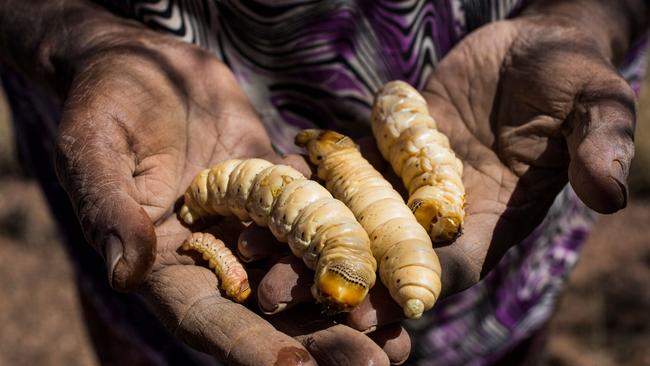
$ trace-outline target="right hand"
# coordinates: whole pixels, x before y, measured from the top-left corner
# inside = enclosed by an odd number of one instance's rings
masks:
[[[249,309],[220,296],[214,274],[206,268],[195,266],[192,258],[179,252],[178,248],[190,232],[176,217],[175,206],[196,173],[225,159],[244,157],[260,157],[278,163],[286,163],[308,173],[304,160],[297,156],[279,157],[273,150],[267,134],[230,70],[214,57],[198,48],[146,30],[139,30],[134,37],[106,37],[94,51],[84,54],[82,65],[76,65],[74,78],[68,91],[57,143],[57,173],[73,204],[87,239],[106,260],[110,285],[119,290],[138,290],[173,334],[197,349],[232,364],[310,364],[314,362],[357,365],[371,362],[382,364],[405,359],[408,354],[408,336],[399,328],[374,335],[384,345],[388,355],[369,337],[348,327],[325,322],[323,326],[307,329],[297,322],[303,314],[298,310],[270,318],[282,331]],[[239,233],[222,227],[222,240],[232,243]],[[395,341],[406,346],[395,348]]]

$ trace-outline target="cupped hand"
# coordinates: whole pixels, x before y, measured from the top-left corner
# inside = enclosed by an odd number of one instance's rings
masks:
[[[635,97],[630,87],[613,66],[608,52],[587,32],[558,17],[526,16],[515,20],[496,22],[481,28],[461,41],[440,63],[422,91],[440,130],[448,136],[452,147],[464,166],[463,181],[466,187],[467,205],[462,235],[454,242],[436,249],[441,261],[443,276],[443,296],[447,296],[472,286],[497,263],[508,249],[522,240],[541,222],[557,194],[569,181],[579,197],[591,208],[602,213],[612,213],[626,206],[627,198],[627,174],[633,154],[633,135],[635,120]],[[372,330],[402,318],[401,311],[389,298],[387,292],[379,283],[365,301],[348,315],[348,325],[360,330]],[[376,168],[395,181],[389,166],[373,146],[362,144],[362,152]],[[271,287],[265,291],[269,308],[284,302],[279,289]]]
[[[292,165],[307,173],[307,168],[302,158],[277,156],[263,127],[231,72],[214,57],[197,48],[148,31],[139,31],[137,35],[112,39],[107,37],[93,53],[86,54],[69,89],[57,143],[57,173],[72,202],[88,241],[105,257],[111,285],[117,290],[136,290],[142,294],[172,333],[196,348],[233,364],[313,364],[315,359],[324,364],[388,363],[389,357],[374,340],[346,326],[326,322],[308,329],[295,321],[270,317],[266,320],[247,307],[220,296],[215,275],[208,269],[195,265],[194,258],[178,249],[191,230],[181,224],[175,213],[178,201],[196,173],[225,159],[244,157],[259,157]],[[235,243],[242,227],[225,220],[217,230],[220,239],[229,244]],[[394,330],[374,337],[385,349],[395,348],[391,340],[400,339],[403,344],[405,334]],[[304,313],[295,311],[295,320]]]
[[[568,181],[584,203],[600,213],[612,213],[626,206],[628,169],[633,155],[633,135],[635,120],[635,96],[627,82],[619,75],[609,59],[610,55],[585,28],[578,28],[567,18],[542,16],[525,16],[514,20],[491,24],[470,35],[442,61],[424,89],[425,97],[441,131],[448,135],[452,147],[464,164],[463,180],[467,193],[467,213],[462,236],[452,244],[438,250],[443,268],[443,291],[449,294],[469,287],[494,266],[508,249],[522,240],[541,222],[554,199]]]

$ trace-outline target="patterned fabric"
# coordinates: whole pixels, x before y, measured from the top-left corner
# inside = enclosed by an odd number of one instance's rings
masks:
[[[370,134],[368,123],[373,93],[386,81],[399,78],[421,87],[436,64],[464,35],[486,23],[509,16],[524,4],[516,0],[357,0],[304,1],[152,0],[99,1],[118,14],[138,20],[149,26],[210,50],[231,68],[262,118],[274,142],[280,151],[291,151],[293,136],[298,129],[311,126],[334,128],[355,136]],[[408,364],[435,365],[486,365],[495,362],[542,326],[550,316],[557,296],[578,255],[593,216],[567,186],[553,204],[544,222],[523,242],[509,251],[496,267],[478,285],[444,300],[420,320],[407,322],[413,336],[413,352]],[[143,357],[153,364],[174,364],[207,362],[171,340],[136,298],[112,292],[106,284],[101,259],[87,247],[78,244],[82,239],[67,199],[56,182],[51,166],[42,166],[45,160],[30,159],[43,174],[39,178],[69,240],[69,253],[76,262],[85,309],[96,315],[88,319],[114,329],[108,334],[143,351]],[[26,86],[5,74],[5,81],[21,130],[26,131],[21,142],[26,156],[51,156],[52,132],[56,127],[55,111],[58,105],[42,95],[29,95]],[[633,47],[622,73],[636,89],[644,70],[645,41]],[[99,347],[112,340],[93,335]]]
[[[426,313],[420,320],[411,322],[414,354],[411,358],[411,362],[423,365],[486,365],[497,361],[520,342],[529,337],[547,321],[553,310],[556,298],[576,260],[593,218],[592,212],[577,198],[568,185],[556,199],[542,224],[519,245],[508,251],[495,269],[476,285],[465,291],[440,302],[432,312]]]
[[[466,32],[495,19],[503,18],[520,2],[513,0],[494,1],[474,0],[396,1],[392,0],[270,1],[223,1],[175,0],[133,1],[103,1],[112,9],[122,15],[134,18],[153,28],[166,31],[184,41],[193,43],[210,50],[229,66],[250,98],[278,149],[284,152],[299,151],[293,144],[293,137],[299,129],[313,126],[334,128],[356,137],[369,134],[369,119],[373,95],[387,81],[401,79],[421,88],[437,62]]]

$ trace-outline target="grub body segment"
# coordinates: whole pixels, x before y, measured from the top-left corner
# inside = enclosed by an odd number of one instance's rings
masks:
[[[182,243],[182,249],[187,251],[191,250],[196,251],[201,254],[203,259],[207,261],[210,268],[213,268],[219,280],[219,286],[223,289],[227,296],[238,302],[243,302],[247,299],[251,292],[246,271],[236,257],[225,245],[221,240],[216,239],[212,234],[197,232],[192,234]]]
[[[465,190],[461,179],[463,168],[462,163],[450,148],[448,138],[437,130],[435,121],[429,114],[426,101],[414,88],[402,81],[393,81],[386,84],[376,96],[371,117],[372,129],[379,149],[383,156],[391,165],[396,174],[401,177],[410,195],[407,204],[414,213],[419,223],[426,229],[434,243],[448,242],[460,234],[465,214]]]
[[[440,273],[440,264],[427,233],[418,222],[399,194],[392,187],[390,183],[363,158],[351,139],[334,131],[304,130],[299,133],[295,140],[298,145],[306,147],[311,161],[318,166],[318,175],[325,183],[334,196],[346,204],[370,236],[372,251],[378,264],[380,279],[388,289],[393,299],[401,305],[406,316],[410,318],[418,318],[425,311],[433,306],[441,290]]]
[[[234,215],[243,221],[252,220],[261,226],[269,227],[278,240],[288,242],[293,253],[301,258],[309,268],[315,270],[315,279],[312,291],[317,300],[337,310],[348,310],[357,305],[363,300],[375,281],[376,262],[371,252],[367,234],[344,204],[334,199],[330,193],[318,183],[307,179],[295,169],[284,165],[274,165],[262,159],[227,160],[206,171],[199,173],[185,193],[183,206],[178,214],[186,223],[191,224],[200,218],[216,215]]]

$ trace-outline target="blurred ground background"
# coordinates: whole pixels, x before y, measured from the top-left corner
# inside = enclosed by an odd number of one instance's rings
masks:
[[[614,215],[600,217],[568,285],[561,298],[556,313],[549,326],[549,337],[544,364],[550,366],[581,366],[650,365],[650,243],[650,109],[650,82],[646,82],[641,97],[637,130],[637,153],[631,173],[631,197],[628,209]],[[97,365],[96,359],[82,321],[71,269],[63,251],[53,223],[40,191],[16,164],[11,128],[8,122],[9,112],[0,89],[0,365]]]

